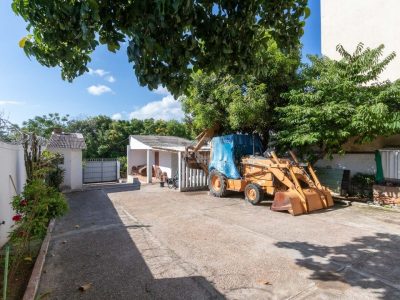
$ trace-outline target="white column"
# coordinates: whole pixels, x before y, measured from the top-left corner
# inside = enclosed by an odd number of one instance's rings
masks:
[[[151,183],[152,181],[152,160],[151,156],[152,152],[150,149],[147,149],[147,183]]]
[[[178,152],[178,187],[179,191],[181,191],[182,183],[182,152]]]
[[[127,165],[126,168],[127,166],[126,174],[127,180],[128,182],[128,178],[130,174],[130,167],[131,169],[130,162],[130,145],[127,145],[127,153],[126,151],[127,159]]]
[[[118,181],[120,178],[120,162],[121,161],[117,160],[116,165],[117,179]]]

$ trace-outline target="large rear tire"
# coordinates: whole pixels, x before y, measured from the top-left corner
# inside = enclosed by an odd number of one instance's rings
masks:
[[[244,190],[245,195],[245,199],[253,205],[256,205],[262,201],[263,201],[264,197],[264,192],[261,188],[261,187],[256,184],[249,183],[245,188],[245,192]]]
[[[209,174],[209,180],[208,184],[210,192],[213,196],[218,197],[224,197],[226,194],[226,177],[219,172],[215,170],[212,170]]]

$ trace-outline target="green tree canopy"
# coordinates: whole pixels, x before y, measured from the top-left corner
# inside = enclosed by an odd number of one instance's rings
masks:
[[[88,148],[84,152],[85,158],[120,157],[126,155],[126,146],[129,142],[128,139],[129,135],[166,135],[190,138],[190,133],[186,124],[173,120],[166,121],[162,120],[147,119],[143,120],[133,119],[129,121],[125,120],[113,120],[109,117],[103,115],[81,119],[69,120],[68,115],[62,116],[57,113],[52,113],[47,115],[37,116],[23,123],[23,130],[44,137],[49,138],[54,128],[59,126],[64,132],[71,133],[78,132],[83,134]]]
[[[115,121],[106,116],[98,116],[80,120],[75,120],[70,122],[67,129],[70,132],[79,132],[84,135],[87,145],[87,149],[84,154],[87,158],[112,157],[126,156],[126,146],[129,142],[128,139],[129,135],[162,135],[177,136],[186,138],[190,138],[188,129],[185,124],[179,122],[174,120],[167,121],[161,120],[147,119],[143,120],[133,119],[129,121],[123,120]]]
[[[47,115],[37,116],[33,118],[23,122],[23,129],[28,132],[33,133],[37,135],[48,139],[55,128],[60,128],[61,130],[65,130],[67,126],[69,118],[69,115],[61,115],[58,113],[51,113]]]
[[[382,45],[374,49],[366,48],[360,43],[353,54],[347,52],[340,44],[337,49],[342,58],[337,61],[325,57],[309,56],[311,63],[302,70],[301,75],[304,83],[301,88],[295,89],[285,95],[289,104],[279,108],[281,126],[278,135],[279,142],[288,147],[307,148],[318,145],[322,155],[341,151],[341,146],[352,137],[356,137],[359,143],[370,141],[380,135],[390,135],[400,132],[400,81],[391,82],[378,80],[380,76],[386,67],[395,57],[395,52],[383,58],[384,45]]]
[[[299,49],[294,50],[287,54],[281,52],[274,41],[269,39],[265,44],[260,44],[256,55],[262,67],[257,75],[251,74],[246,74],[242,76],[234,76],[226,72],[213,72],[208,74],[202,71],[198,71],[192,75],[192,83],[183,97],[180,98],[188,122],[196,133],[204,129],[218,124],[223,131],[229,133],[237,131],[244,132],[251,132],[256,131],[267,139],[268,132],[276,127],[277,118],[275,110],[276,106],[284,105],[285,100],[280,95],[296,83],[296,71],[300,63]]]
[[[310,13],[306,0],[274,0],[219,1],[167,0],[137,1],[131,0],[109,1],[90,0],[86,1],[70,0],[61,1],[25,0],[13,0],[12,7],[15,13],[21,16],[27,23],[28,34],[19,42],[28,56],[34,56],[41,65],[61,68],[62,78],[71,81],[88,70],[87,66],[96,47],[101,44],[106,45],[111,52],[118,51],[124,41],[130,42],[127,51],[129,61],[133,63],[135,72],[140,84],[148,85],[151,90],[163,84],[175,95],[179,95],[188,86],[192,70],[202,69],[208,73],[225,68],[230,74],[239,74],[251,71],[257,73],[262,65],[256,56],[259,45],[269,39],[273,39],[284,53],[299,46],[299,39],[303,33],[304,20]]]

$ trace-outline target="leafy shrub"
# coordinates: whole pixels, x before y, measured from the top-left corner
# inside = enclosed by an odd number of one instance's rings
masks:
[[[56,188],[48,186],[43,180],[36,179],[26,184],[26,185],[22,194],[14,197],[12,202],[12,206],[16,214],[13,218],[16,223],[16,227],[13,231],[10,236],[12,242],[21,242],[26,239],[44,238],[46,232],[48,223],[50,219],[64,215],[68,211],[68,206],[64,195],[57,190]]]
[[[373,189],[372,187],[375,181],[375,176],[370,174],[357,173],[351,178],[352,195],[365,198],[371,198],[373,194]]]
[[[54,189],[60,190],[60,187],[63,182],[64,178],[64,175],[65,171],[59,167],[57,166],[47,174],[46,181],[47,184],[51,187],[56,188]]]
[[[119,157],[118,159],[120,163],[120,174],[121,178],[126,178],[127,176],[127,156],[121,156],[123,157]]]

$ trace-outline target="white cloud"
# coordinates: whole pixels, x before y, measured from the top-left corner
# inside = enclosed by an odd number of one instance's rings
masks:
[[[104,79],[107,81],[111,83],[114,83],[116,81],[115,77],[114,77],[110,75],[111,76],[108,76]]]
[[[174,99],[172,95],[169,95],[162,98],[163,100],[150,102],[143,106],[130,113],[130,119],[144,119],[151,118],[158,119],[169,120],[173,119],[180,120],[184,117],[184,114],[181,107],[181,103]]]
[[[10,100],[0,100],[0,105],[20,105],[24,104],[23,102]]]
[[[154,93],[162,95],[170,95],[170,93],[166,87],[162,87],[160,84],[157,89],[153,90]]]
[[[113,120],[121,120],[122,118],[122,114],[120,113],[116,113],[112,115],[111,118]]]
[[[110,73],[109,72],[102,69],[94,69],[88,68],[89,70],[89,74],[92,75],[97,75],[101,77],[102,77],[106,75]]]
[[[112,92],[112,89],[107,86],[103,85],[93,85],[89,87],[88,86],[87,91],[91,94],[97,96],[101,95],[108,92]]]

